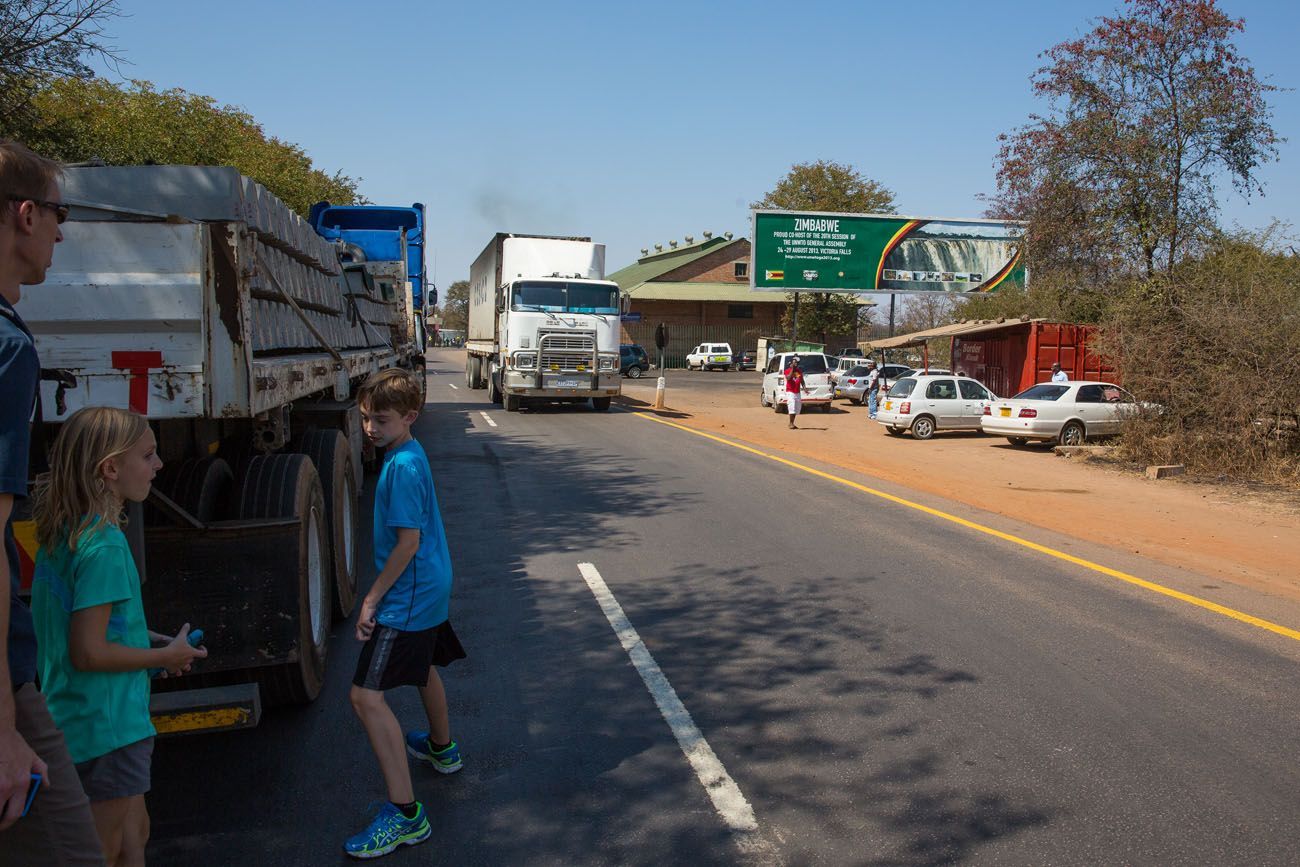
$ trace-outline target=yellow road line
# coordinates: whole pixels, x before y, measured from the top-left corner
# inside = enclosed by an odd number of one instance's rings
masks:
[[[1135,576],[927,506],[798,463],[768,452],[661,418],[647,412],[632,412],[636,416],[717,442],[828,480],[836,482],[879,498],[1076,565],[1152,592],[1157,593],[1300,642],[1300,630],[1292,629],[1181,591],[1176,590]]]

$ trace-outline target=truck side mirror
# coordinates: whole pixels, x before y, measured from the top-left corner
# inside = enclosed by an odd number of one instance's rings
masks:
[[[620,293],[620,297],[621,303],[620,308],[620,312],[625,314],[630,311],[631,302],[630,293]]]
[[[438,290],[435,288],[430,288],[427,293],[426,298],[426,306],[430,308],[437,306],[438,300]]]
[[[505,303],[505,291],[499,286],[496,291],[496,307],[498,312],[504,312],[506,308]]]

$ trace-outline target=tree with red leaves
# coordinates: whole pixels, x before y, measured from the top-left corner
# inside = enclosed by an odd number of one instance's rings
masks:
[[[1226,180],[1245,197],[1264,192],[1254,173],[1260,164],[1276,157],[1278,138],[1271,126],[1266,94],[1278,89],[1261,81],[1231,40],[1244,29],[1244,21],[1226,16],[1212,0],[1127,0],[1123,15],[1103,19],[1086,35],[1057,45],[1041,55],[1047,62],[1031,79],[1036,94],[1048,101],[1050,111],[1003,139],[998,159],[998,191],[990,210],[995,217],[1029,219],[1027,250],[1030,262],[1043,269],[1063,268],[1094,279],[1121,274],[1166,272],[1200,246],[1216,225],[1217,193]]]

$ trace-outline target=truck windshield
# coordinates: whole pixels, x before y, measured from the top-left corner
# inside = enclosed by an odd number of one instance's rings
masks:
[[[540,282],[522,282],[515,285],[511,303],[511,310],[599,314],[604,315],[614,315],[618,313],[618,289],[612,286],[554,281]]]

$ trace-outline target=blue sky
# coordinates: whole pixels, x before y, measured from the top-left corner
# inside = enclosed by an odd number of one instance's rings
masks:
[[[226,1],[214,7],[158,0],[119,0],[124,16],[107,27],[124,60],[120,75],[199,93],[249,110],[270,134],[301,145],[321,168],[362,178],[361,191],[376,203],[426,202],[438,285],[467,277],[470,264],[494,231],[589,235],[606,244],[609,270],[630,264],[644,247],[710,231],[748,233],[748,203],[761,197],[797,162],[828,159],[850,164],[893,191],[901,214],[977,218],[983,211],[977,195],[993,191],[997,135],[1021,125],[1037,109],[1028,84],[1042,50],[1087,30],[1089,19],[1114,12],[1118,0],[889,3],[861,2],[545,3],[386,2],[381,4]],[[1274,127],[1285,138],[1278,161],[1262,168],[1267,196],[1246,202],[1228,189],[1222,196],[1224,222],[1258,228],[1275,218],[1300,226],[1300,93],[1273,94]],[[1297,4],[1259,0],[1221,0],[1222,9],[1247,21],[1237,44],[1261,75],[1280,87],[1300,87]]]

